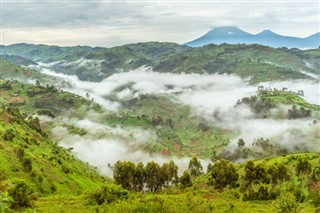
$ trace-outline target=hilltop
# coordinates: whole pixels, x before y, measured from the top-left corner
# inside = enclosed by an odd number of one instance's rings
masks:
[[[211,30],[204,35],[192,41],[184,43],[189,46],[196,47],[202,46],[210,44],[220,44],[224,43],[233,44],[256,44],[268,46],[278,48],[278,47],[297,48],[318,48],[320,44],[320,33],[316,33],[312,35],[305,38],[293,37],[280,35],[269,30],[264,30],[257,34],[253,34],[246,32],[242,30],[237,27],[232,26],[230,27],[218,27]]]

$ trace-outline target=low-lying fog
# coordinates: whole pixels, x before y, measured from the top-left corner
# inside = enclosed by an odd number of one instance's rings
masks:
[[[133,98],[141,94],[162,94],[169,93],[176,96],[178,101],[191,107],[192,114],[203,116],[210,124],[239,132],[238,136],[230,141],[230,150],[241,137],[248,145],[258,138],[277,138],[277,143],[286,146],[289,150],[296,145],[308,140],[309,134],[317,134],[320,125],[310,127],[313,119],[299,119],[295,120],[277,119],[257,119],[247,106],[234,107],[238,99],[256,94],[258,85],[250,85],[248,81],[233,75],[214,75],[155,73],[146,68],[142,68],[129,72],[115,74],[100,82],[90,82],[80,81],[77,77],[54,72],[47,68],[41,67],[41,72],[47,74],[61,77],[68,80],[72,86],[64,89],[85,97],[87,93],[98,103],[108,111],[117,112],[121,107],[121,103],[116,100]],[[106,125],[93,113],[89,112],[87,118],[81,121],[73,119],[62,121],[84,129],[89,133],[83,136],[69,133],[65,127],[58,126],[52,130],[53,136],[65,147],[74,147],[73,151],[81,159],[99,168],[104,174],[111,175],[111,170],[107,165],[112,165],[118,160],[126,160],[147,162],[153,160],[162,163],[171,159],[158,155],[151,155],[140,150],[132,152],[128,147],[128,143],[149,143],[156,140],[156,133],[136,128],[127,129],[119,127],[115,128]],[[274,88],[281,89],[285,87],[293,91],[303,90],[305,95],[303,98],[310,103],[320,105],[319,82],[309,80],[295,80],[297,81],[273,82],[260,83],[266,88]],[[173,158],[182,170],[186,168],[189,160],[188,158],[179,159]],[[308,151],[320,151],[319,143],[313,142],[305,145]],[[117,99],[109,100],[105,97],[115,95]],[[202,162],[206,164],[210,161],[206,159]],[[280,108],[276,110],[284,110]]]

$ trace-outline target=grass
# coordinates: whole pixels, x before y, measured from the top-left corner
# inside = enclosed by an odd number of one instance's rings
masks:
[[[38,191],[44,194],[50,194],[55,193],[60,194],[81,193],[84,191],[93,189],[106,180],[106,179],[99,175],[97,171],[92,167],[75,158],[71,153],[59,146],[29,127],[27,123],[19,118],[10,114],[6,111],[0,111],[0,146],[1,150],[0,155],[1,162],[0,169],[1,179],[11,179],[17,177],[27,180],[35,185]],[[32,163],[32,171],[26,171],[17,154],[17,150],[21,149],[24,151],[24,157],[30,158]],[[4,134],[9,129],[13,129],[15,137],[11,142],[3,139]],[[57,190],[52,190],[52,185],[54,185]],[[63,168],[63,167],[68,169],[67,173]]]
[[[84,196],[51,196],[38,199],[35,203],[34,210],[41,212],[74,212],[75,209],[78,212],[169,212],[175,213],[190,212],[263,212],[270,213],[276,211],[275,200],[261,201],[257,200],[253,201],[243,201],[241,194],[238,188],[232,189],[226,188],[222,191],[215,190],[212,185],[206,185],[211,174],[207,173],[197,177],[192,180],[194,186],[184,189],[178,187],[168,188],[159,193],[137,192],[131,192],[128,199],[115,201],[116,202],[101,205],[89,204]],[[320,155],[317,153],[303,153],[299,154],[292,154],[284,156],[269,157],[255,161],[255,165],[262,163],[267,166],[277,163],[284,163],[289,169],[291,176],[290,180],[282,184],[281,189],[283,193],[288,190],[287,184],[291,183],[302,190],[307,192],[308,181],[303,181],[307,176],[298,178],[295,174],[295,166],[299,157],[306,156],[311,164],[313,168],[320,165]],[[314,207],[310,202],[306,201],[299,204],[298,213],[314,212]],[[235,166],[240,177],[244,175],[244,169],[245,163],[240,163]],[[241,185],[241,180],[238,181]]]

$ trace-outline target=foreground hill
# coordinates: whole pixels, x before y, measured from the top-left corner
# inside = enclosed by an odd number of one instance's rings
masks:
[[[295,37],[285,36],[277,34],[269,30],[265,30],[257,34],[251,34],[246,32],[242,30],[237,27],[218,27],[211,30],[204,35],[192,41],[184,43],[189,46],[196,47],[202,46],[210,44],[220,44],[224,43],[233,44],[257,44],[269,46],[277,48],[277,47],[298,48],[318,48],[320,44],[320,33],[317,33],[305,38],[301,38]]]
[[[1,160],[0,175],[1,179],[0,183],[13,180],[17,178],[23,179],[35,186],[37,192],[44,195],[57,194],[68,194],[93,189],[102,183],[105,179],[99,175],[95,169],[80,161],[73,156],[69,151],[62,148],[48,138],[44,130],[41,129],[38,118],[28,117],[14,108],[8,107],[0,110],[0,145],[1,149],[0,156]]]
[[[47,212],[55,212],[63,210],[66,212],[71,212],[76,209],[80,212],[104,211],[109,212],[171,212],[173,213],[186,212],[264,212],[268,213],[275,212],[317,212],[320,204],[319,183],[320,179],[319,172],[319,162],[320,156],[316,153],[303,153],[267,158],[256,161],[249,161],[239,164],[233,164],[227,161],[216,161],[215,165],[211,165],[207,172],[203,174],[201,167],[189,167],[179,179],[179,184],[167,185],[156,193],[131,191],[124,195],[119,194],[118,191],[110,191],[111,188],[107,186],[101,188],[93,193],[94,196],[86,199],[82,197],[69,197],[65,202],[61,202],[62,198],[51,197],[39,199],[35,204],[35,209]],[[134,173],[123,173],[121,176],[130,178],[122,181],[129,182],[133,181],[130,177],[135,177]],[[154,181],[161,181],[161,175],[165,175],[165,173],[153,173]],[[144,166],[140,164],[139,169],[145,168],[145,172],[149,172],[148,167],[155,164],[151,162]],[[200,172],[196,175],[192,175],[190,180],[189,172],[196,170]],[[125,162],[127,166],[133,163]],[[61,205],[54,205],[59,201]],[[145,180],[142,174],[141,181]],[[123,185],[124,188],[128,188],[128,185]],[[88,205],[88,201],[93,202]]]
[[[129,71],[145,65],[158,72],[189,73],[231,73],[239,75],[243,77],[251,77],[253,83],[272,80],[303,79],[309,77],[301,72],[307,73],[310,72],[319,74],[319,67],[318,62],[319,49],[305,51],[296,49],[279,49],[258,45],[241,45],[237,44],[233,45],[224,44],[220,45],[210,45],[199,48],[193,48],[172,43],[147,42],[145,43],[129,44],[117,47],[110,48],[72,47],[63,47],[42,45],[22,44],[18,44],[1,47],[3,54],[8,54],[1,57],[17,64],[27,64],[34,68],[45,67],[61,73],[78,76],[80,80],[91,81],[100,81],[115,73]],[[38,63],[38,66],[33,65],[34,62]]]

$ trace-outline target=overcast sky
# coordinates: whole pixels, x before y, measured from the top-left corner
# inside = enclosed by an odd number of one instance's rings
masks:
[[[29,43],[39,43],[60,45],[64,46],[75,45],[104,46],[108,47],[131,43],[149,41],[166,41],[182,43],[192,40],[204,34],[211,29],[218,26],[236,26],[251,33],[257,33],[265,29],[269,29],[280,34],[301,37],[306,37],[319,31],[320,8],[319,1],[257,1],[253,0],[245,1],[161,1],[112,1],[71,1],[61,0],[57,1],[43,0],[35,0],[31,1],[23,0],[2,0],[2,44],[8,44],[25,42]]]

